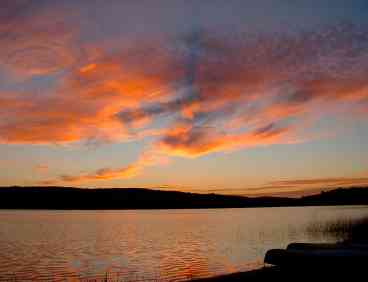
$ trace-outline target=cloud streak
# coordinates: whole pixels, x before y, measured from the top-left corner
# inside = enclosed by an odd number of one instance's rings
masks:
[[[284,196],[294,196],[312,194],[322,191],[326,191],[337,188],[342,187],[364,187],[368,185],[368,178],[364,175],[360,177],[345,177],[323,178],[300,179],[282,180],[274,181],[270,182],[263,186],[248,189],[243,193],[250,195],[271,195],[269,194]]]
[[[163,165],[168,163],[168,160],[166,156],[158,154],[152,150],[146,150],[134,163],[118,168],[102,168],[90,173],[86,173],[77,175],[60,175],[58,178],[41,181],[40,184],[44,185],[67,184],[77,184],[85,182],[98,181],[104,180],[119,179],[124,179],[131,178],[135,176],[141,172],[145,167],[157,165]]]
[[[231,194],[249,196],[278,196],[293,197],[316,194],[322,191],[326,191],[342,187],[364,187],[368,185],[368,178],[365,174],[359,177],[345,177],[323,178],[296,179],[272,181],[259,186],[252,186],[244,188],[218,188],[206,190],[205,192],[210,193]]]

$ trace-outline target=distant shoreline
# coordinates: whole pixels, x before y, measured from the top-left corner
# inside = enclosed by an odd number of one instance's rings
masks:
[[[66,187],[4,187],[0,189],[0,209],[49,210],[155,210],[178,209],[208,209],[284,207],[325,206],[368,205],[368,188],[364,187],[346,188],[341,188],[325,192],[310,196],[306,196],[298,198],[274,197],[249,197],[214,194],[200,194],[184,192],[155,190],[136,188],[90,189],[85,189]]]

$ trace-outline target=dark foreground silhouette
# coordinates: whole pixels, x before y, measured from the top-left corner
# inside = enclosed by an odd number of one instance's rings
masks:
[[[327,244],[311,244],[295,243],[291,244],[285,249],[274,249],[267,252],[264,260],[266,264],[264,268],[247,272],[240,272],[226,275],[203,279],[195,280],[204,282],[239,281],[312,281],[365,281],[366,273],[366,263],[368,259],[368,246],[367,242],[361,243],[343,242],[345,243]]]
[[[252,198],[248,197],[211,194],[200,194],[171,191],[165,191],[135,188],[111,189],[85,189],[65,187],[2,187],[0,190],[0,209],[180,209],[203,208],[231,208],[264,207],[301,206],[326,205],[368,205],[368,188],[356,188],[338,189],[314,195],[297,198],[265,197]]]
[[[313,232],[321,232],[325,234],[334,234],[344,232],[343,241],[335,243],[322,243],[318,244],[302,243],[292,243],[288,245],[286,249],[274,249],[266,252],[264,260],[267,266],[261,269],[245,272],[241,272],[209,278],[196,280],[198,282],[253,281],[366,281],[366,264],[368,260],[368,216],[363,218],[349,222],[340,221],[332,222],[329,228],[321,227]]]
[[[330,243],[330,249],[326,250],[321,249],[315,250],[301,250],[295,249],[297,244],[293,244],[292,248],[287,248],[286,250],[271,250],[267,252],[265,259],[265,263],[272,263],[272,265],[268,264],[263,268],[246,272],[241,272],[209,278],[193,280],[199,282],[214,282],[237,281],[366,281],[366,264],[368,256],[368,245],[361,248],[351,249],[348,246],[346,250],[341,249],[338,245],[334,246]],[[309,248],[314,248],[311,243]],[[357,254],[351,254],[354,250]],[[315,247],[321,248],[317,244]],[[275,251],[280,252],[275,255]],[[273,258],[270,256],[276,256]],[[281,253],[283,251],[286,253]]]
[[[304,281],[313,282],[322,281],[326,282],[333,281],[366,281],[366,272],[362,264],[356,267],[351,265],[343,266],[337,266],[333,267],[329,266],[322,266],[318,268],[313,268],[306,265],[297,268],[287,267],[269,266],[256,270],[245,272],[241,272],[225,275],[201,279],[190,281],[193,282],[247,282],[258,282],[269,281],[291,282]]]

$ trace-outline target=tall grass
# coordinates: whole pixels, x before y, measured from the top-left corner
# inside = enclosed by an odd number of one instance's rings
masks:
[[[347,241],[357,243],[368,243],[368,217],[358,219],[354,220],[346,219],[342,219],[326,223],[322,223],[318,222],[312,224],[307,227],[307,232],[312,235],[316,236],[320,236],[333,237],[341,241]]]

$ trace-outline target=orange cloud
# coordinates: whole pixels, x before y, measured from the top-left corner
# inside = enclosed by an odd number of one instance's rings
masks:
[[[159,148],[167,154],[186,157],[195,157],[213,152],[226,151],[237,149],[268,145],[282,143],[288,143],[292,141],[290,133],[292,129],[291,127],[280,127],[274,124],[270,124],[264,127],[259,128],[251,132],[236,134],[229,134],[218,132],[213,128],[205,127],[200,128],[198,127],[180,126],[167,133],[159,143]]]
[[[368,69],[368,60],[366,53],[368,46],[368,33],[354,26],[325,27],[312,32],[302,32],[293,35],[261,34],[254,36],[245,34],[235,38],[225,35],[200,32],[179,35],[179,39],[161,36],[129,42],[123,39],[106,42],[83,42],[81,33],[67,25],[62,12],[49,15],[45,9],[42,13],[26,17],[11,30],[11,19],[0,25],[2,34],[6,31],[12,35],[0,37],[0,59],[6,71],[18,73],[34,79],[44,78],[48,83],[39,91],[32,88],[19,87],[11,91],[0,87],[0,118],[0,142],[36,144],[71,143],[98,140],[113,142],[131,141],[149,136],[155,137],[151,145],[155,153],[170,156],[195,157],[206,154],[267,145],[292,143],[308,139],[304,131],[313,126],[312,121],[321,119],[327,114],[336,115],[335,108],[342,107],[349,113],[357,111],[358,105],[367,103],[368,87],[366,76]],[[70,182],[122,178],[136,176],[147,164],[144,160],[116,169],[104,169],[78,176],[63,176],[59,181]]]
[[[147,73],[142,64],[130,66],[127,61],[119,60],[120,54],[112,57],[102,57],[96,63],[86,65],[72,72],[58,83],[50,92],[42,96],[27,92],[3,94],[0,104],[6,108],[0,115],[6,116],[6,123],[0,123],[0,140],[4,143],[26,143],[35,144],[76,142],[95,138],[103,140],[124,140],[130,137],[126,126],[118,116],[119,112],[125,109],[137,108],[141,103],[159,101],[169,92],[165,76],[165,69],[160,73],[153,74]],[[128,125],[136,127],[142,126],[136,122]]]
[[[151,150],[147,150],[133,163],[123,167],[117,168],[102,168],[90,173],[88,173],[77,175],[61,175],[56,179],[45,180],[40,182],[40,184],[45,185],[52,185],[61,183],[65,184],[66,183],[81,183],[91,181],[96,181],[116,179],[124,179],[131,178],[137,175],[147,166],[162,165],[166,164],[168,160],[166,156],[158,154]]]
[[[67,20],[66,13],[63,8],[57,9],[51,9],[29,1],[11,1],[13,2],[1,6],[5,9],[4,14],[8,16],[1,17],[0,22],[0,61],[3,67],[16,74],[16,76],[26,77],[36,75],[47,75],[67,68],[75,64],[80,55],[78,49],[75,45],[78,32],[75,27],[69,24]],[[29,9],[37,7],[39,5],[38,9],[33,9],[29,14]]]

